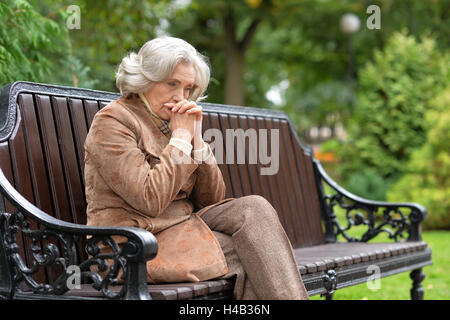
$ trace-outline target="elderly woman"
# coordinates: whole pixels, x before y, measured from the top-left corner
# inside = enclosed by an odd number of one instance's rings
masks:
[[[225,199],[225,183],[210,146],[202,140],[202,108],[196,104],[206,90],[210,77],[210,72],[206,59],[184,40],[170,37],[149,40],[140,50],[125,57],[119,67],[116,76],[116,84],[121,93],[120,99],[113,101],[96,114],[85,142],[85,172],[88,226],[130,226],[143,228],[153,233],[158,240],[158,256],[147,263],[147,278],[150,283],[190,281],[200,281],[217,278],[235,278],[234,295],[236,299],[308,299],[290,243],[279,221],[275,210],[267,200],[257,195]]]

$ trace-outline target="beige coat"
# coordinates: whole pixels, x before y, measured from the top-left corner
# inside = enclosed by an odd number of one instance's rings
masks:
[[[225,186],[221,172],[214,159],[212,164],[196,163],[175,147],[168,144],[169,140],[158,128],[152,120],[145,106],[137,96],[128,99],[122,98],[110,103],[95,115],[85,142],[85,175],[87,207],[87,226],[126,226],[139,227],[150,231],[158,238],[158,256],[147,263],[148,278],[150,282],[200,281],[224,275],[228,271],[224,255],[218,242],[209,228],[198,216],[214,206],[232,199],[225,199]],[[183,165],[173,160],[173,154],[183,158]],[[119,238],[119,243],[124,240]]]

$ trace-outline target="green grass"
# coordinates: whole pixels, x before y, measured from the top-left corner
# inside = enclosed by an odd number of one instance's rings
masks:
[[[433,265],[422,268],[426,276],[422,284],[425,290],[425,300],[446,300],[450,299],[450,273],[446,271],[450,263],[450,231],[424,231],[422,235],[423,240],[429,245],[432,250],[432,255]],[[412,286],[412,281],[409,277],[409,272],[405,272],[400,274],[381,279],[381,289],[374,291],[370,290],[366,283],[346,288],[336,291],[333,297],[334,300],[410,300],[410,290]],[[318,295],[311,297],[311,300],[320,300],[325,299]]]

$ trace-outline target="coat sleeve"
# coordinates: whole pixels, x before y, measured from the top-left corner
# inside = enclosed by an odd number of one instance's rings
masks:
[[[192,201],[197,209],[200,209],[204,207],[215,203],[224,199],[226,188],[222,174],[217,164],[215,157],[210,149],[210,155],[207,160],[200,163],[196,171],[197,175],[196,182],[190,196],[191,201]]]
[[[160,162],[151,168],[143,152],[138,146],[136,134],[133,130],[133,124],[125,117],[99,112],[95,117],[85,143],[85,150],[90,153],[100,175],[109,187],[133,208],[151,217],[157,217],[164,211],[175,198],[182,186],[199,165],[173,145],[166,145],[160,156]]]

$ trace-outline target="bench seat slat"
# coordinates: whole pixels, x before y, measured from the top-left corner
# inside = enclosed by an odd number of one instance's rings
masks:
[[[301,270],[306,269],[307,273],[314,273],[313,263],[317,266],[318,263],[326,265],[328,269],[338,267],[387,258],[393,256],[392,252],[397,252],[396,255],[403,254],[407,254],[412,252],[424,250],[427,246],[425,242],[421,241],[417,242],[393,243],[333,243],[304,248],[295,249],[294,252],[296,258]]]
[[[148,289],[152,299],[159,300],[170,300],[191,299],[195,298],[232,290],[233,286],[233,280],[212,280],[210,281],[205,281],[193,283],[181,283],[159,284],[149,284]],[[74,289],[66,293],[64,296],[94,297],[103,298],[102,293],[92,288],[92,285],[88,284],[82,284],[79,289]],[[110,288],[113,292],[119,292],[122,286],[114,286]]]

